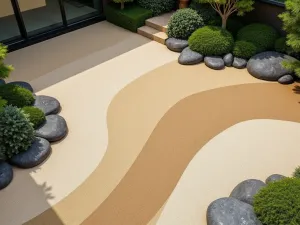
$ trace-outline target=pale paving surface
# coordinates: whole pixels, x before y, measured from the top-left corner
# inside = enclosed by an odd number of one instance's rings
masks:
[[[290,176],[295,168],[299,165],[299,149],[294,140],[299,140],[300,136],[299,132],[300,124],[293,122],[263,119],[246,121],[232,126],[215,137],[204,146],[196,155],[189,164],[165,206],[156,224],[159,225],[180,225],[184,224],[193,225],[201,225],[206,224],[206,209],[211,202],[222,197],[228,197],[235,186],[242,181],[246,179],[260,179],[263,181],[270,175],[276,173],[282,174],[286,176]]]

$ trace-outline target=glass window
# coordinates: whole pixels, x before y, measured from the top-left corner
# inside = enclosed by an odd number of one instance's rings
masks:
[[[58,0],[18,0],[19,5],[21,13],[21,15],[23,18],[28,35],[30,36],[50,30],[63,26],[62,17]]]
[[[14,14],[13,8],[11,2],[11,0],[0,0],[0,42],[12,41],[21,37],[16,18]]]

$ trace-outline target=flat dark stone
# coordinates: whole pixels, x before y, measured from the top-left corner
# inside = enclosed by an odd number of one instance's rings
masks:
[[[35,97],[35,101],[34,106],[38,108],[44,112],[46,114],[44,115],[54,114],[58,113],[60,109],[60,104],[58,100],[52,97],[48,96],[40,95]]]
[[[13,84],[18,85],[29,90],[29,91],[34,92],[34,91],[32,87],[29,83],[22,81],[14,81],[16,82],[11,82],[8,84]]]
[[[6,84],[6,82],[2,79],[0,79],[0,85]]]
[[[263,187],[267,185],[262,181],[254,179],[250,179],[242,182],[235,187],[231,193],[230,196],[248,204],[253,205],[254,195]]]
[[[35,135],[38,137],[44,138],[50,142],[58,141],[65,137],[67,133],[68,130],[66,122],[64,118],[58,115],[48,115],[47,117],[46,115],[46,120],[44,124],[35,131]]]
[[[294,77],[293,76],[288,74],[289,75],[285,75],[278,79],[278,82],[282,84],[292,84],[294,81]]]
[[[188,48],[188,42],[187,40],[183,40],[174,38],[168,38],[165,43],[168,49],[170,49],[172,51],[178,52],[182,52],[187,46]]]
[[[216,70],[220,70],[225,68],[225,64],[222,58],[223,57],[215,56],[206,56],[204,59],[205,65],[210,68]]]
[[[274,175],[270,175],[266,180],[266,184],[268,184],[272,182],[278,181],[283,179],[287,177],[284,176],[279,174],[272,174]]]
[[[0,162],[0,190],[1,190],[7,187],[11,182],[13,178],[13,172],[12,168],[8,163],[4,162]]]
[[[234,59],[233,54],[230,53],[226,54],[223,58],[223,60],[225,64],[225,66],[230,67],[232,66],[233,62]]]
[[[181,53],[178,59],[178,62],[183,65],[194,65],[202,62],[204,58],[203,55],[200,54],[194,51],[193,51],[188,47],[186,47]]]
[[[50,143],[46,140],[42,138],[37,137],[31,146],[28,150],[12,157],[9,161],[11,164],[20,168],[32,168],[40,164],[48,157],[51,152],[51,148]]]
[[[293,61],[297,59],[290,56],[280,53],[272,51],[267,51],[269,52],[263,52],[258,54],[254,56],[248,61],[247,66],[248,72],[253,76],[259,79],[270,81],[278,81],[282,76],[290,74],[293,72],[287,69],[282,66],[282,62],[285,60],[289,60]]]
[[[234,56],[234,60],[232,65],[233,67],[238,69],[242,69],[246,68],[247,64],[247,60],[241,58],[235,57]]]
[[[262,224],[255,215],[253,207],[250,205],[240,201],[234,198],[224,198],[218,199],[210,204],[207,210],[207,225],[262,225]]]

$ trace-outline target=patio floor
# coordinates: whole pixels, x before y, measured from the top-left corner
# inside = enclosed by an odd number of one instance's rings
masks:
[[[244,179],[254,178],[265,180],[268,175],[278,173],[289,176],[295,167],[299,165],[299,149],[295,141],[300,139],[300,97],[297,84],[286,86],[255,79],[244,70],[230,68],[220,71],[210,70],[202,64],[194,66],[182,66],[177,63],[178,54],[171,52],[163,45],[151,42],[140,36],[103,22],[12,53],[8,56],[8,62],[15,65],[16,70],[10,79],[29,81],[40,94],[53,96],[60,100],[62,107],[61,115],[66,119],[69,127],[69,133],[66,139],[52,146],[52,155],[44,164],[32,170],[15,170],[14,180],[7,188],[0,192],[0,201],[6,207],[1,207],[0,216],[5,225],[29,224],[34,225],[77,225],[81,224],[88,225],[202,225],[206,222],[206,207],[217,198],[228,196],[233,188]]]

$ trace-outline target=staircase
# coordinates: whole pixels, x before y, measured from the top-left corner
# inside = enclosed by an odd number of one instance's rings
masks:
[[[162,44],[165,44],[165,40],[167,39],[167,35],[166,33],[167,29],[167,25],[169,21],[170,18],[174,12],[170,12],[159,16],[148,19],[145,23],[145,26],[138,28],[138,29],[137,33],[150,39]]]

